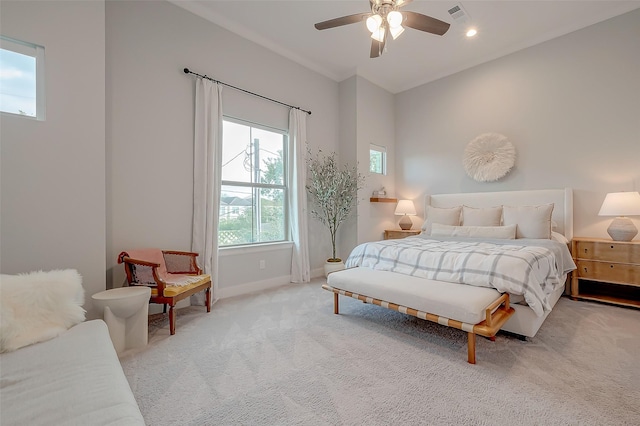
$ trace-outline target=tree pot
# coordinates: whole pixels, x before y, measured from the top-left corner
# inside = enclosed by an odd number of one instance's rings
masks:
[[[325,277],[326,277],[332,272],[345,269],[345,266],[343,261],[339,258],[334,258],[336,259],[327,259],[324,266]]]

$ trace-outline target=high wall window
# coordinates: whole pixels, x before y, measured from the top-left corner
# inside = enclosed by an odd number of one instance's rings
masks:
[[[370,144],[370,172],[372,173],[386,175],[386,149],[385,147],[373,144]]]
[[[235,119],[225,118],[223,125],[222,182],[220,206],[219,239],[219,247],[281,241],[288,240],[286,195],[287,191],[287,154],[286,150],[288,137],[286,132]]]
[[[44,120],[45,116],[44,81],[44,47],[12,39],[4,36],[0,36],[0,111],[7,113]]]

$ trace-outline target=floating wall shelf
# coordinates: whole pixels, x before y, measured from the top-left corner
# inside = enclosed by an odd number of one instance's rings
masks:
[[[387,198],[371,197],[370,200],[370,202],[379,202],[392,203],[396,203],[399,201],[395,198]]]

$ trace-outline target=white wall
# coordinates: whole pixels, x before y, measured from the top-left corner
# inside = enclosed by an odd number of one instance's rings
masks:
[[[338,257],[346,258],[353,248],[359,243],[383,239],[384,230],[398,227],[394,215],[395,203],[370,203],[371,192],[384,187],[389,197],[393,197],[395,192],[395,181],[394,96],[390,93],[360,76],[354,76],[341,82],[339,87],[340,105],[340,143],[339,154],[341,163],[352,167],[357,165],[358,171],[365,179],[363,187],[359,192],[356,214],[341,225],[338,236]],[[372,143],[387,148],[387,175],[369,174],[370,147]]]
[[[394,216],[395,203],[373,203],[369,201],[374,190],[378,190],[384,187],[388,197],[396,197],[395,179],[396,175],[395,160],[395,138],[394,95],[365,79],[357,77],[357,158],[359,172],[366,177],[366,182],[359,195],[357,238],[358,243],[381,240],[385,229],[399,228],[397,224],[399,219]],[[387,175],[369,174],[370,147],[372,143],[386,148],[387,156]]]
[[[337,149],[338,131],[338,84],[168,2],[144,2],[108,1],[106,6],[107,104],[107,264],[111,285],[119,287],[124,279],[124,272],[115,260],[119,251],[139,247],[156,247],[181,250],[189,249],[191,244],[194,95],[194,79],[181,71],[186,67],[224,82],[312,111],[308,121],[308,140],[311,146],[329,151]],[[222,296],[237,294],[235,287],[249,283],[264,285],[289,281],[291,248],[286,245],[283,249],[254,252],[243,250],[224,253],[220,263],[219,284]],[[242,95],[225,86],[223,90],[225,112],[245,118],[277,107],[273,104]],[[327,256],[330,235],[314,220],[310,220],[311,267],[319,272]],[[288,109],[282,106],[281,113],[273,113],[276,120],[288,117]],[[266,268],[259,270],[259,260],[265,260]]]
[[[1,239],[0,268],[3,273],[13,274],[39,270],[74,268],[82,275],[88,317],[94,317],[90,296],[105,289],[105,16],[104,2],[24,2],[2,1],[0,5],[0,27],[3,35],[45,46],[46,122],[3,114],[0,118],[1,138]]]
[[[640,56],[638,48],[640,37],[640,9],[408,91],[396,95],[396,162],[398,193],[418,200],[416,207],[422,210],[422,194],[573,187],[574,191],[575,236],[607,237],[606,229],[612,218],[598,217],[597,213],[607,192],[640,190]],[[477,183],[465,174],[462,164],[463,150],[469,141],[485,131],[505,134],[517,148],[517,158],[514,170],[504,179],[495,183]],[[640,218],[634,218],[640,229]]]

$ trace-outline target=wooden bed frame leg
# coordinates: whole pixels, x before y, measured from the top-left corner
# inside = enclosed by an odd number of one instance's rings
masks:
[[[468,332],[468,363],[473,364],[477,363],[476,362],[475,355],[475,349],[476,337],[474,333],[470,332]]]
[[[339,304],[338,299],[339,295],[338,293],[334,293],[334,314],[339,314]]]
[[[490,336],[489,339],[493,342],[497,341],[496,340],[496,336],[494,335],[495,336]]]

